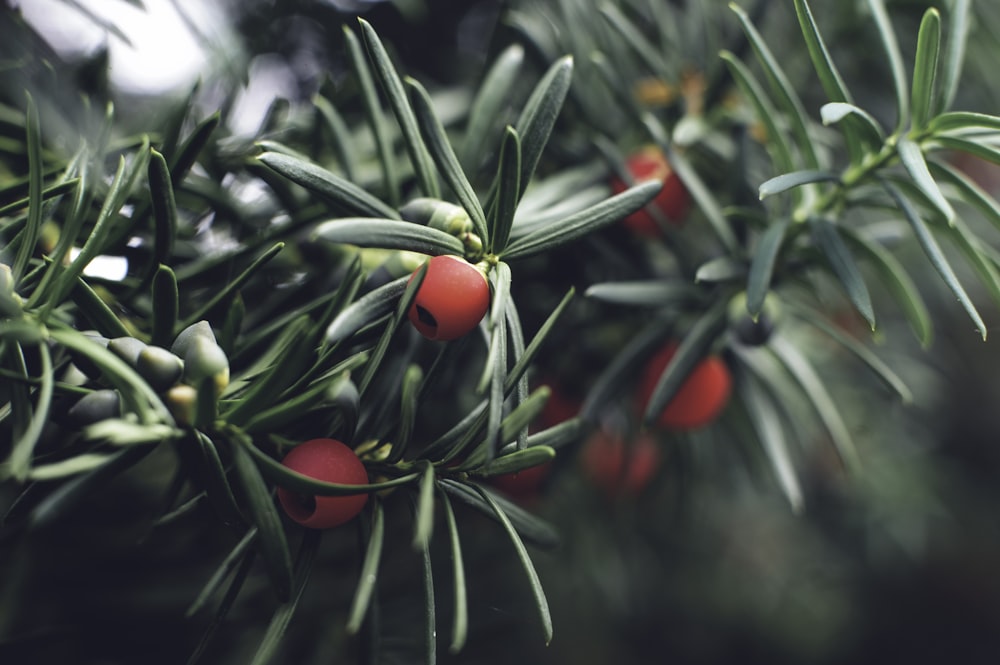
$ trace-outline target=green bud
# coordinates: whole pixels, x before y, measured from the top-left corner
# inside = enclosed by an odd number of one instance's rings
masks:
[[[192,340],[197,337],[203,337],[215,344],[216,340],[215,336],[210,324],[206,320],[201,320],[187,327],[178,334],[170,348],[170,352],[183,359],[186,355]]]
[[[5,264],[0,264],[0,318],[15,318],[20,316],[22,312],[22,300],[18,294],[14,291],[14,278],[10,267]]]
[[[467,212],[460,206],[440,200],[428,198],[418,198],[410,201],[400,209],[401,216],[404,220],[422,224],[445,232],[457,237],[472,230],[473,224]]]
[[[393,252],[391,256],[384,261],[381,266],[385,269],[390,278],[394,279],[411,274],[417,270],[427,259],[426,255],[416,252],[404,250]]]
[[[102,389],[89,393],[76,402],[67,412],[68,422],[75,427],[81,427],[112,418],[121,418],[121,401],[119,393],[115,390],[109,389]]]
[[[197,403],[197,391],[192,386],[183,384],[178,384],[169,389],[164,396],[164,402],[177,424],[183,426],[190,426],[194,423]]]
[[[174,385],[181,377],[184,365],[183,361],[165,348],[149,345],[138,354],[136,368],[139,373],[154,390],[158,392],[164,391]]]
[[[147,347],[146,343],[133,337],[124,336],[109,340],[106,348],[134,368],[137,364],[139,354]]]
[[[183,381],[189,385],[198,386],[203,379],[210,376],[213,380],[218,394],[229,384],[229,366],[228,359],[224,351],[214,340],[202,335],[196,335],[189,341],[183,360]]]

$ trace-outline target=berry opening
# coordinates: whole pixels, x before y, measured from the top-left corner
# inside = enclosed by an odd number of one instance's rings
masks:
[[[436,319],[427,309],[419,305],[416,305],[417,316],[420,322],[436,331],[438,326]]]
[[[307,520],[315,514],[317,508],[316,497],[311,495],[296,493],[288,493],[291,500],[285,507],[290,517],[296,520],[303,521]]]

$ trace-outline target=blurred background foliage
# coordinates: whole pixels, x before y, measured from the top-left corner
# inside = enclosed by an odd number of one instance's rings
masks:
[[[935,316],[935,342],[924,352],[891,306],[880,306],[879,353],[914,392],[914,403],[904,408],[875,384],[866,370],[816,333],[800,332],[848,424],[864,464],[856,474],[846,475],[826,442],[801,446],[806,511],[795,516],[760,469],[767,463],[734,444],[741,432],[726,426],[667,438],[658,480],[639,494],[610,500],[585,482],[572,455],[562,456],[531,508],[560,528],[561,545],[533,555],[552,605],[556,638],[547,648],[538,637],[527,587],[494,524],[466,521],[466,557],[482,562],[470,576],[470,638],[461,655],[439,654],[442,662],[495,663],[827,663],[936,662],[993,663],[1000,652],[1000,482],[1000,408],[1000,356],[994,339],[984,343],[927,269],[912,273]],[[363,2],[246,0],[215,3],[212,22],[187,18],[204,60],[189,124],[220,109],[233,143],[293,134],[317,93],[330,92],[347,119],[365,113],[345,56],[341,26],[359,12],[374,25],[405,70],[433,90],[442,116],[468,102],[471,89],[506,46],[523,38],[525,21],[573,32],[551,17],[574,3],[433,1]],[[0,598],[0,627],[16,621],[24,632],[0,646],[3,662],[183,663],[203,633],[204,625],[183,614],[230,545],[226,534],[179,528],[145,530],[171,475],[151,456],[107,493],[96,494],[24,549],[0,539],[0,561],[8,595],[29,601],[16,607]],[[119,136],[158,130],[176,105],[184,105],[195,81],[149,93],[116,86],[110,51],[128,38],[105,27],[103,42],[82,53],[53,35],[52,23],[83,12],[73,1],[51,3],[51,12],[27,22],[10,0],[0,14],[0,94],[6,105],[20,109],[27,88],[40,107],[50,149],[71,148],[75,136],[99,134],[106,101],[114,100]],[[316,569],[285,642],[287,663],[355,662],[363,646],[342,631],[359,561],[352,531],[343,531]],[[626,249],[634,240],[613,229],[524,265],[519,304],[526,320],[548,313],[567,288],[632,276],[643,268],[606,260],[605,241]],[[814,2],[818,22],[847,81],[889,125],[893,110],[886,70],[861,2]],[[417,560],[404,529],[388,534],[381,589],[382,662],[408,663],[422,639],[419,618]],[[1000,94],[992,68],[1000,54],[998,5],[975,2],[966,69],[955,108],[994,111]],[[622,335],[613,309],[606,326],[562,327],[540,364],[566,379],[569,394],[586,368],[606,361]],[[206,654],[206,662],[249,662],[272,610],[270,588],[252,579]],[[790,3],[762,0],[755,5],[757,21],[811,110],[826,102],[804,57]],[[665,11],[702,18],[712,39],[690,45],[683,66],[723,76],[716,50],[741,48],[738,25],[723,0],[664,0]],[[899,0],[887,3],[905,54],[912,53],[926,1]],[[547,152],[551,172],[570,164],[577,148],[571,136]],[[841,295],[829,293],[828,302],[859,335],[869,334]],[[549,65],[548,54],[526,50],[534,79]],[[570,124],[592,111],[570,103],[561,122]],[[590,322],[585,301],[566,316]],[[803,421],[798,434],[823,438],[818,428]],[[25,159],[14,147],[2,153],[5,164]],[[441,571],[439,598],[448,598],[448,575]],[[188,3],[144,0],[146,6],[162,2],[184,12]],[[275,269],[284,280],[297,268],[292,265]],[[996,174],[983,170],[984,182],[996,188]],[[986,312],[986,323],[994,335],[995,311]],[[439,625],[447,625],[447,604],[442,604]],[[578,63],[577,85],[588,68]]]

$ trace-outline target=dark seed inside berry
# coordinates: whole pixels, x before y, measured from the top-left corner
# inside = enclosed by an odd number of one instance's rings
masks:
[[[435,318],[430,312],[417,304],[416,309],[419,320],[426,325],[436,329],[438,325]]]
[[[296,507],[300,509],[303,516],[309,516],[316,512],[316,499],[314,495],[296,494],[294,496]]]

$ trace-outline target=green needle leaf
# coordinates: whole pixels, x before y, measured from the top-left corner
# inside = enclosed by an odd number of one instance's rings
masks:
[[[231,447],[235,473],[240,484],[248,513],[259,532],[259,548],[263,558],[268,575],[280,600],[285,604],[292,599],[293,578],[291,557],[287,541],[276,506],[256,464],[248,449],[254,444],[241,442]]]
[[[459,202],[468,214],[473,224],[474,232],[482,239],[488,238],[486,217],[479,199],[465,174],[453,149],[442,124],[435,113],[431,99],[425,88],[416,80],[408,78],[406,84],[410,90],[416,116],[433,159],[444,179],[454,192]]]
[[[453,654],[460,653],[466,641],[468,629],[468,618],[467,595],[463,558],[459,531],[448,494],[442,491],[441,498],[447,524],[452,555],[454,596],[453,607],[452,639],[448,650]]]
[[[536,571],[522,540],[507,515],[490,492],[481,487],[473,485],[475,489],[492,510],[508,535],[526,574],[528,578],[537,607],[542,625],[545,644],[548,645],[551,641],[553,634],[551,615],[546,597]]]
[[[416,522],[412,544],[414,549],[420,551],[426,551],[429,545],[433,529],[434,517],[434,492],[436,485],[436,477],[434,467],[429,463],[425,463],[419,484],[418,499],[416,509]]]
[[[520,237],[514,239],[502,254],[504,260],[512,260],[543,252],[567,243],[623,218],[648,203],[663,186],[659,181],[647,181],[586,209]]]
[[[465,252],[462,242],[454,236],[443,231],[416,223],[387,219],[359,218],[333,219],[320,223],[312,235],[316,238],[334,243],[353,244],[361,247],[406,250],[432,255],[449,254],[463,256]]]
[[[373,27],[362,18],[358,18],[369,57],[374,65],[375,72],[403,133],[405,145],[416,172],[420,186],[425,196],[440,199],[441,196],[436,177],[433,160],[421,136],[416,118],[407,98],[403,84],[384,46]]]
[[[521,147],[519,135],[513,127],[507,126],[501,146],[498,171],[496,175],[496,197],[491,212],[491,232],[488,250],[501,255],[506,248],[510,238],[518,201],[521,195],[519,176],[521,171]]]
[[[885,7],[884,0],[867,0],[868,4],[873,16],[891,69],[897,110],[897,129],[900,133],[910,123],[910,115],[909,96],[906,83],[906,73],[896,34],[892,27]]]
[[[783,243],[791,221],[785,217],[771,224],[758,241],[757,245],[752,258],[748,278],[746,304],[751,317],[756,318],[760,313],[766,296],[770,288],[778,254]]]
[[[357,185],[315,164],[286,154],[275,152],[264,152],[256,158],[275,172],[296,183],[308,190],[358,216],[381,218],[398,219],[399,215],[395,210]]]
[[[918,34],[912,85],[912,129],[916,131],[924,128],[930,119],[935,100],[934,96],[941,39],[941,20],[939,12],[934,8],[930,8],[924,14]]]
[[[19,282],[25,273],[31,258],[35,251],[38,240],[41,234],[42,217],[43,164],[39,114],[31,94],[27,94],[27,108],[25,124],[28,159],[28,219],[23,234],[20,246],[14,260],[12,271],[15,283]]]
[[[375,500],[372,506],[372,521],[359,581],[349,613],[346,628],[348,634],[356,634],[360,629],[370,606],[373,593],[377,583],[379,565],[383,548],[384,538],[384,517],[381,501]]]
[[[840,235],[838,226],[826,218],[812,217],[809,222],[813,235],[818,247],[826,257],[833,271],[842,283],[849,298],[857,310],[865,319],[871,329],[875,330],[875,319],[870,294],[853,256]]]
[[[883,185],[896,202],[904,216],[913,228],[918,241],[934,267],[957,298],[977,327],[984,341],[987,336],[988,329],[968,295],[958,279],[926,223],[922,220],[911,202],[893,184],[883,181]]]
[[[789,341],[781,334],[770,337],[767,347],[795,379],[815,409],[828,433],[841,460],[847,470],[854,472],[861,470],[861,462],[849,432],[820,375],[797,346]]]
[[[532,92],[515,125],[522,146],[520,183],[519,191],[523,193],[531,180],[569,89],[573,70],[573,57],[566,56],[554,62]]]
[[[752,382],[746,371],[737,371],[735,375],[737,389],[746,407],[746,412],[770,462],[776,478],[794,513],[800,513],[804,506],[804,498],[789,450],[779,412],[773,400],[759,384]],[[746,362],[742,367],[751,368]]]
[[[953,0],[950,4],[950,10],[949,14],[950,24],[946,46],[941,63],[942,72],[940,90],[935,111],[939,113],[951,107],[957,93],[967,44],[967,40],[970,27],[971,0]]]
[[[821,170],[803,170],[783,174],[772,178],[759,185],[759,196],[760,200],[779,193],[808,184],[819,182],[835,182],[839,180],[839,176],[832,172]]]
[[[914,142],[904,137],[897,142],[897,150],[903,165],[915,184],[949,224],[954,224],[955,211],[943,194],[930,172],[920,147]]]
[[[518,80],[524,57],[524,48],[519,44],[512,44],[499,55],[484,79],[470,107],[467,125],[460,151],[461,162],[471,173],[480,163],[484,154],[488,152],[485,142],[495,129],[495,125],[503,110],[510,102],[511,89]]]

